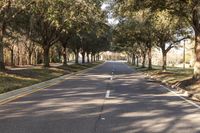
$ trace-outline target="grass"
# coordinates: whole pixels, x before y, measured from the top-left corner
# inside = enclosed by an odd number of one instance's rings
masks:
[[[94,62],[96,63],[82,64],[75,64],[68,66],[70,67],[63,66],[57,67],[66,71],[73,72],[77,72],[81,70],[87,69],[88,68],[93,67],[103,62]]]
[[[167,67],[167,70],[166,71],[162,71],[160,66],[153,66],[153,69],[152,70],[148,70],[148,68],[133,67],[139,71],[141,71],[145,73],[146,74],[153,76],[153,77],[162,81],[164,81],[171,84],[175,84],[182,81],[186,80],[192,77],[193,73],[193,69],[184,69],[176,67]]]
[[[190,68],[185,69],[176,67],[167,67],[167,69],[166,71],[162,71],[160,66],[153,66],[153,69],[151,70],[146,69],[148,68],[144,68],[138,67],[132,66],[139,71],[149,75],[161,81],[163,81],[171,85],[175,85],[180,87],[191,92],[192,93],[200,93],[200,81],[195,81],[192,79],[193,73],[193,69],[188,69]]]
[[[4,72],[0,72],[0,93],[3,93],[14,90],[24,87],[32,85],[38,83],[55,78],[60,76],[74,72],[76,72],[92,67],[101,63],[103,62],[96,62],[98,63],[86,64],[82,64],[84,65],[79,64],[75,64],[67,66],[54,67],[46,68],[40,67],[35,68],[31,68],[15,70],[7,70]]]

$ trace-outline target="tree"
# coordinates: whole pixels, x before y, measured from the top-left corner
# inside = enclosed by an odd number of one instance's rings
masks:
[[[63,48],[62,54],[63,56],[63,61],[64,59],[63,64],[63,65],[67,65],[67,47],[70,47],[66,45],[69,45],[69,40],[71,36],[70,35],[71,33],[70,32],[66,33],[67,32],[62,32],[59,38],[59,40]]]
[[[17,1],[8,0],[4,0],[6,1],[1,1],[0,4],[0,9],[1,7],[0,12],[0,71],[4,70],[5,69],[4,58],[3,47],[4,49],[4,40],[6,33],[6,32],[9,22],[14,20],[16,16],[17,15],[19,14],[28,7],[33,4],[35,3],[33,1],[26,3],[28,2],[24,3],[24,5],[23,6],[19,4],[22,1],[15,2]],[[13,6],[18,6],[18,8],[16,8]]]
[[[141,50],[141,53],[147,53],[145,51],[146,47],[148,50],[148,68],[151,69],[152,67],[151,58],[151,50],[154,44],[155,44],[159,47],[160,47],[163,54],[163,62],[162,69],[166,71],[167,54],[172,48],[177,47],[177,44],[182,40],[186,38],[188,38],[189,33],[187,28],[187,24],[182,21],[182,20],[184,20],[177,16],[179,15],[174,15],[175,11],[172,11],[172,8],[177,10],[181,4],[179,0],[171,1],[148,0],[142,1],[138,0],[132,1],[121,1],[119,0],[115,2],[114,7],[115,13],[117,17],[124,21],[130,21],[129,25],[133,24],[132,28],[137,36],[134,41],[144,46]],[[143,54],[143,67],[144,65],[144,61],[145,55]],[[184,34],[181,33],[184,32]]]
[[[130,22],[125,21],[120,23],[114,28],[113,33],[113,45],[111,45],[111,50],[116,52],[120,52],[125,51],[127,54],[128,58],[128,62],[133,64],[134,66],[138,50],[138,46],[135,39],[136,36],[134,35],[135,31],[134,26],[136,25],[131,22]]]
[[[174,1],[168,0],[163,1],[157,0],[146,0],[144,1],[136,0],[135,3],[138,3],[133,6],[132,7],[136,9],[142,9],[146,8],[150,9],[152,13],[153,13],[159,10],[162,11],[166,11],[167,9],[171,15],[179,17],[183,22],[186,22],[185,25],[188,26],[188,29],[192,28],[195,34],[194,39],[195,37],[195,48],[194,46],[195,51],[195,55],[196,55],[195,59],[196,61],[194,67],[194,76],[193,74],[194,79],[200,79],[200,22],[199,24],[200,18],[200,1],[198,0],[172,0]]]
[[[81,47],[81,40],[80,36],[75,33],[71,34],[71,36],[69,40],[69,46],[72,50],[74,52],[75,58],[75,63],[78,64],[79,62],[79,54]]]
[[[27,64],[32,64],[30,60],[34,58],[38,64],[43,62],[45,67],[48,67],[51,58],[48,56],[53,55],[58,56],[60,60],[61,53],[63,54],[64,62],[62,63],[67,64],[67,54],[66,49],[70,48],[74,50],[76,55],[76,62],[78,61],[78,57],[80,50],[83,56],[83,60],[84,62],[85,53],[90,54],[98,54],[100,51],[105,49],[104,44],[99,44],[109,41],[103,34],[106,33],[105,28],[106,23],[105,19],[106,17],[105,13],[101,9],[101,5],[103,0],[98,1],[94,0],[84,0],[80,1],[68,0],[32,0],[28,1],[22,0],[5,0],[0,2],[0,44],[0,70],[4,69],[3,48],[5,44],[8,39],[8,33],[19,34],[20,45],[18,47],[18,62],[22,62],[26,56],[24,53],[22,58],[20,51],[27,51],[26,54],[28,53],[28,58],[26,58]],[[14,39],[9,42],[8,48],[12,51],[13,49],[14,43],[10,44]],[[59,42],[63,48],[63,52],[61,52],[61,48],[58,44]],[[41,61],[41,54],[43,54],[43,61]],[[21,41],[25,45],[21,46]],[[10,62],[13,62],[13,57]],[[23,62],[18,64],[24,64]],[[98,45],[100,47],[95,47]],[[93,44],[97,44],[96,46]]]
[[[153,22],[155,26],[154,27],[154,32],[157,39],[157,46],[161,49],[163,58],[163,61],[162,70],[166,70],[167,62],[167,54],[172,48],[177,47],[178,42],[186,38],[181,36],[179,32],[180,23],[179,22],[177,18],[176,20],[176,17],[171,15],[166,11],[159,11],[154,13],[153,19],[152,23]]]

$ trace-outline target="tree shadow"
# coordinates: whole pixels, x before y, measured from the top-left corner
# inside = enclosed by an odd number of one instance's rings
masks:
[[[53,133],[141,133],[160,132],[164,133],[181,132],[200,132],[199,125],[200,116],[199,110],[184,101],[173,95],[165,89],[160,88],[160,84],[152,82],[147,82],[140,73],[136,73],[131,70],[127,74],[123,73],[123,69],[117,70],[118,74],[113,81],[107,82],[109,81],[107,77],[110,76],[110,64],[107,64],[106,71],[103,71],[103,66],[86,74],[82,74],[79,76],[74,76],[63,82],[28,96],[19,99],[7,104],[0,106],[0,132],[5,133],[46,133],[44,132]],[[105,99],[106,90],[111,90],[110,98]]]

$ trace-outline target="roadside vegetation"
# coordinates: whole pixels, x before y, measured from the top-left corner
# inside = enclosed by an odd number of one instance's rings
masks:
[[[199,68],[200,60],[200,51],[199,53],[200,44],[198,40],[199,38],[200,29],[199,22],[200,18],[199,13],[200,2],[193,0],[184,1],[178,0],[172,2],[172,1],[146,0],[142,1],[138,0],[132,1],[116,1],[111,4],[113,9],[114,15],[119,19],[119,23],[115,27],[113,33],[113,39],[115,43],[113,50],[118,51],[124,51],[127,53],[129,61],[133,64],[137,66],[140,61],[142,63],[142,67],[145,67],[147,61],[147,67],[152,70],[152,49],[157,48],[162,52],[162,69],[164,72],[167,68],[167,60],[168,54],[172,49],[180,47],[180,43],[187,39],[195,41],[194,49],[195,59],[193,77],[196,80],[200,79],[200,66]]]
[[[111,32],[111,28],[107,23],[107,13],[101,9],[101,7],[103,0],[96,1],[86,0],[18,0],[1,0],[0,3],[0,93],[9,91],[34,84],[66,74],[72,73],[97,65],[100,59],[100,52],[106,51],[110,48]],[[58,66],[51,66],[51,64],[58,64]]]
[[[185,87],[192,89],[195,85],[199,84],[200,78],[200,40],[199,42],[200,34],[200,14],[199,16],[200,8],[200,0],[184,0],[186,1],[178,0],[173,1],[167,0],[168,1],[152,0],[143,0],[123,1],[117,0],[119,1],[111,2],[111,7],[114,15],[116,19],[120,22],[114,26],[113,33],[113,41],[115,45],[113,45],[113,51],[118,52],[124,51],[126,53],[129,63],[136,67],[142,67],[138,70],[144,71],[150,75],[154,76],[161,80],[168,82],[172,84],[179,84]],[[192,45],[192,43],[184,43],[189,40],[194,43],[193,47],[193,51],[194,57],[191,57],[190,61],[195,61],[191,65],[194,69],[184,69],[172,67],[170,68],[168,63],[169,55],[173,49],[185,48],[185,45]],[[162,67],[155,67],[152,65],[156,65],[152,60],[159,57],[157,57],[151,53],[158,50],[162,53],[156,56],[161,56],[162,61],[158,65]],[[171,56],[181,59],[183,64],[186,63],[186,57],[177,57],[179,55],[175,53]],[[199,85],[193,88],[198,89]]]
[[[161,82],[162,82],[174,87],[179,87],[185,90],[189,91],[190,94],[200,94],[200,81],[196,81],[191,78],[193,75],[193,69],[189,68],[184,69],[179,67],[167,67],[167,69],[166,71],[162,71],[161,66],[153,66],[153,68],[152,69],[144,68],[140,66],[134,66],[130,64],[128,65],[130,65],[139,72],[141,72],[148,76],[149,77]]]
[[[172,83],[181,82],[186,82],[188,86],[199,83],[200,77],[200,14],[200,0],[178,0],[172,1],[168,0],[164,1],[156,0],[130,0],[126,1],[118,0],[32,0],[2,0],[0,3],[0,70],[2,78],[0,80],[2,85],[6,77],[14,83],[13,77],[23,78],[29,68],[19,71],[17,77],[15,73],[17,70],[12,68],[23,66],[39,66],[43,65],[44,68],[34,69],[30,69],[30,74],[42,76],[37,78],[32,77],[28,74],[27,79],[30,78],[29,82],[35,82],[39,80],[47,79],[87,67],[83,64],[99,61],[101,53],[109,50],[121,53],[126,53],[128,62],[138,67],[140,64],[142,68],[146,68],[161,78]],[[187,39],[194,43],[193,49],[194,53],[192,69],[170,69],[168,66],[169,53],[174,49],[178,49],[184,45],[190,45],[184,43]],[[162,61],[161,68],[154,70],[153,56],[152,52],[156,49],[162,53]],[[74,66],[66,67],[69,61],[74,60],[75,64],[80,64],[80,58],[83,66]],[[54,68],[50,67],[50,63],[61,63],[64,65]],[[107,3],[105,10],[101,7]],[[186,63],[185,56],[181,62]],[[185,81],[191,80],[190,83]],[[164,79],[166,77],[170,79]]]
[[[46,68],[42,67],[26,68],[21,68],[14,70],[7,70],[3,72],[0,72],[0,93],[4,93],[13,90],[28,86],[48,80],[61,76],[67,74],[80,71],[88,68],[93,67],[103,62],[94,62],[96,63],[82,64],[74,64],[66,66],[52,67]]]
[[[16,67],[14,66],[35,65],[43,64],[44,67],[50,67],[50,63],[62,63],[66,66],[69,60],[74,60],[76,64],[81,63],[90,62],[94,62],[99,59],[100,52],[108,50],[110,46],[111,34],[111,29],[107,22],[107,13],[101,9],[101,7],[103,0],[96,1],[86,0],[78,1],[80,0],[27,0],[29,1],[21,0],[4,0],[0,2],[0,71],[6,71],[7,66]]]

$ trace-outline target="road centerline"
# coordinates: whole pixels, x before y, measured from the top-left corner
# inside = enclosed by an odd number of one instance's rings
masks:
[[[110,90],[107,90],[106,93],[105,98],[109,98],[110,96]]]

